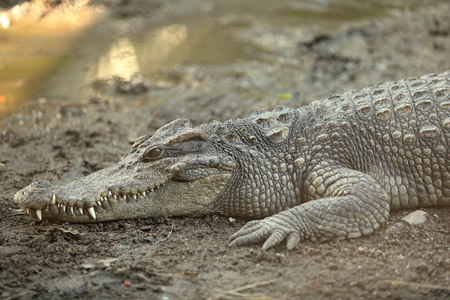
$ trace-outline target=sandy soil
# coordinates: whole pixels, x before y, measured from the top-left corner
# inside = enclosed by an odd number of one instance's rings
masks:
[[[222,121],[231,118],[247,116],[258,107],[273,107],[280,104],[296,107],[332,93],[429,72],[439,72],[450,68],[450,42],[449,3],[439,1],[427,6],[411,5],[405,9],[393,10],[385,17],[374,20],[361,20],[327,31],[305,29],[260,22],[248,14],[217,17],[211,21],[223,22],[244,18],[251,21],[252,26],[236,29],[236,36],[268,50],[264,57],[218,66],[172,66],[160,71],[163,77],[177,76],[177,83],[163,85],[157,82],[148,82],[149,91],[138,90],[140,99],[150,96],[160,101],[139,100],[117,81],[97,82],[91,86],[95,96],[72,100],[42,98],[28,103],[22,110],[3,119],[0,124],[0,296],[4,299],[250,299],[441,299],[450,298],[450,210],[446,208],[427,208],[430,219],[424,224],[390,233],[386,230],[411,211],[393,212],[386,226],[369,237],[353,240],[323,243],[306,242],[290,252],[283,246],[261,253],[259,246],[228,248],[227,238],[246,222],[218,216],[195,218],[136,220],[86,225],[34,221],[19,211],[12,199],[17,191],[35,180],[42,179],[61,184],[113,164],[130,149],[130,143],[140,135],[152,133],[160,126],[176,118],[187,117],[197,124],[215,119]],[[121,1],[121,5],[111,6],[120,20],[145,16],[146,12],[138,8],[146,3]],[[208,4],[205,14],[219,8],[202,1],[185,1],[194,12]],[[172,5],[181,5],[176,0],[154,6],[156,13],[173,13]],[[279,96],[284,93],[294,95],[290,100]],[[127,10],[122,5],[136,5]]]

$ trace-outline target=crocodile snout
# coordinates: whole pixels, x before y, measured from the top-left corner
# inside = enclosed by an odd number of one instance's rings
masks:
[[[52,186],[50,182],[46,181],[36,181],[16,193],[14,197],[14,201],[25,211],[29,214],[35,213],[38,218],[42,220],[42,216],[41,212],[43,208],[53,203],[52,202],[54,186]]]
[[[19,204],[20,206],[24,206],[36,209],[40,208],[51,202],[52,190],[52,185],[47,181],[36,181],[31,184],[16,193],[14,197],[15,203]]]

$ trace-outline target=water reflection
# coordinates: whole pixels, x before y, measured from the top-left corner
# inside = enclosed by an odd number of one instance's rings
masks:
[[[100,56],[98,63],[98,71],[96,75],[97,79],[107,79],[113,76],[119,76],[128,81],[133,75],[142,71],[149,72],[154,72],[163,64],[173,51],[178,47],[187,39],[188,33],[186,25],[180,24],[174,24],[163,28],[154,32],[151,37],[145,36],[144,39],[146,41],[144,48],[141,40],[134,41],[126,37],[122,37],[114,41],[105,55]]]
[[[113,43],[107,54],[100,57],[99,60],[98,67],[97,78],[102,79],[110,78],[112,76],[119,76],[125,79],[130,79],[132,75],[140,71],[138,63],[136,54],[136,50],[129,38],[120,38]]]
[[[4,30],[5,28],[5,30],[9,28],[10,24],[10,22],[9,17],[5,14],[1,14],[0,17],[0,25]]]

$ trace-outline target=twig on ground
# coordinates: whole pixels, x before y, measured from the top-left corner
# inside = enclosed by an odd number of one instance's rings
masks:
[[[258,282],[246,285],[243,286],[229,291],[228,292],[238,293],[245,290],[251,289],[257,287],[271,284],[277,281],[277,279],[273,279],[271,280],[260,282]]]
[[[26,213],[20,208],[18,209],[11,209],[11,213],[9,214],[12,216],[23,215]]]
[[[429,289],[436,290],[441,290],[450,291],[450,287],[435,285],[421,283],[409,282],[397,280],[385,280],[378,282],[375,286],[376,288],[381,285],[384,284],[390,284],[394,286],[403,286],[415,288]]]
[[[274,296],[266,295],[252,294],[246,293],[242,293],[243,291],[251,289],[257,287],[268,285],[273,283],[277,281],[277,279],[274,279],[270,280],[261,282],[257,282],[226,291],[222,291],[217,293],[214,298],[217,299],[234,299],[238,298],[243,299],[261,300],[270,299],[274,299],[274,298]],[[279,299],[280,297],[276,296],[278,297],[275,297]]]
[[[174,222],[172,222],[172,227],[170,232],[169,233],[167,237],[161,240],[156,242],[156,244],[157,244],[167,241],[170,237],[174,229]]]

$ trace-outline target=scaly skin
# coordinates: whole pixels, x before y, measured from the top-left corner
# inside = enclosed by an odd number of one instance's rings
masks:
[[[38,218],[74,222],[93,222],[165,216],[197,216],[212,214],[259,219],[250,222],[231,237],[231,245],[243,245],[263,242],[263,248],[267,249],[285,241],[288,248],[294,248],[300,241],[354,238],[371,233],[385,223],[391,209],[450,205],[450,71],[438,75],[426,75],[366,88],[360,91],[352,91],[297,109],[279,107],[270,112],[263,110],[256,112],[249,118],[231,120],[224,123],[214,122],[194,128],[184,119],[174,121],[159,129],[154,135],[141,138],[133,146],[130,152],[115,165],[64,186],[56,186],[46,182],[36,182],[18,192],[14,200],[30,215]]]

